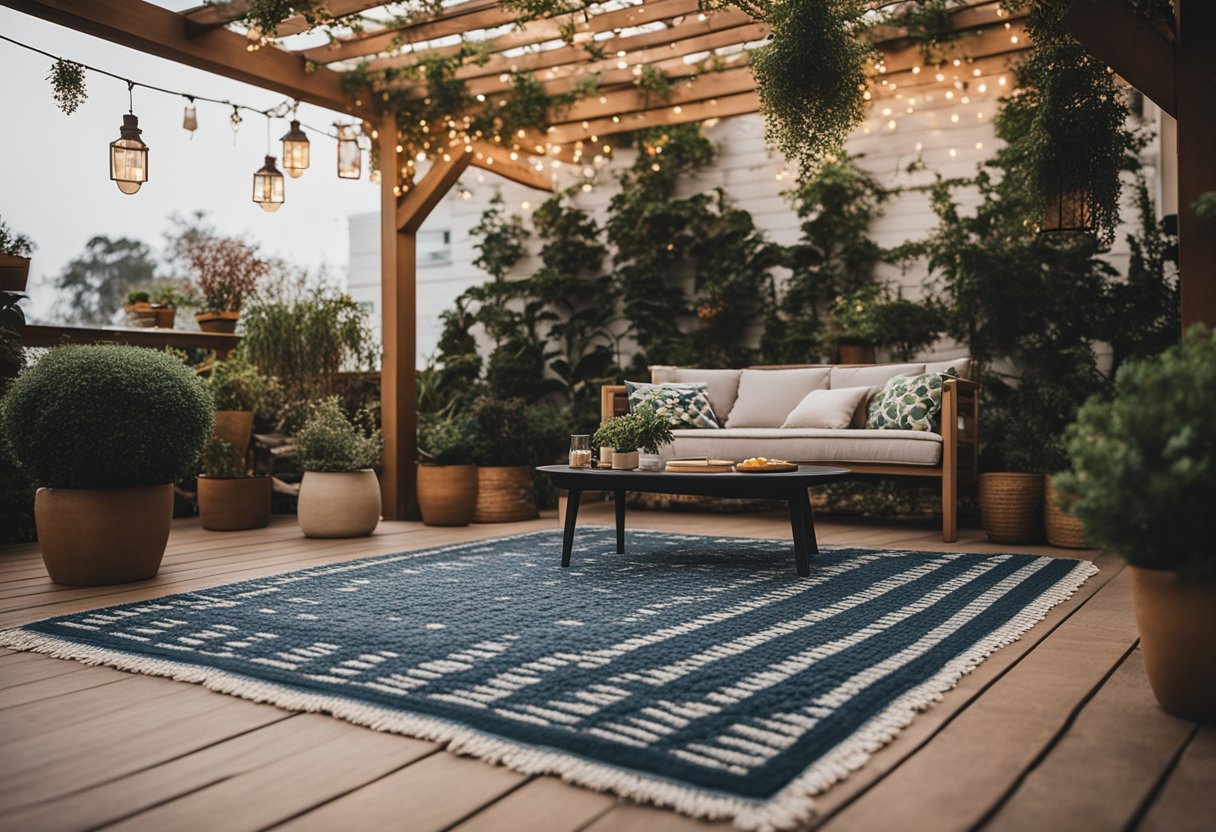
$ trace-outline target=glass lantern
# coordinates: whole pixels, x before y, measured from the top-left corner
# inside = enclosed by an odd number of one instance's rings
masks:
[[[142,184],[148,180],[148,147],[140,138],[141,132],[136,115],[129,113],[123,116],[123,125],[120,129],[120,138],[110,143],[110,178],[115,182],[122,193],[132,195],[139,191]]]
[[[185,106],[183,117],[183,128],[192,134],[198,129],[197,113],[195,104],[191,103]]]
[[[592,455],[589,435],[571,435],[570,439],[569,462],[569,468],[582,469],[590,468],[592,463]]]
[[[253,201],[267,212],[275,212],[280,208],[285,199],[284,182],[284,176],[275,166],[276,158],[268,155],[262,168],[254,174],[253,187]]]
[[[338,174],[339,178],[359,179],[361,174],[361,150],[353,128],[347,124],[338,127]]]
[[[299,178],[309,166],[310,160],[310,143],[307,136],[300,126],[300,122],[293,119],[290,123],[290,130],[281,138],[282,148],[283,168],[287,175],[293,178]]]

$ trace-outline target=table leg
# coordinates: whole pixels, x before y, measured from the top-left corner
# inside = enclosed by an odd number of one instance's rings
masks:
[[[788,501],[797,572],[800,577],[807,577],[810,573],[809,559],[812,551],[817,552],[812,526],[809,502],[806,489],[802,488],[790,494]]]
[[[625,491],[621,490],[614,491],[616,534],[616,553],[623,554],[625,550]]]
[[[581,492],[576,490],[569,490],[567,496],[565,520],[563,537],[561,565],[567,568],[570,564],[575,525],[581,496]]]

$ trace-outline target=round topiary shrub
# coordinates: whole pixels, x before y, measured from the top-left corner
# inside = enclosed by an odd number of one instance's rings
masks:
[[[0,405],[0,438],[14,461],[29,474],[36,485],[59,488],[117,488],[167,484],[192,473],[213,425],[212,400],[206,386],[191,369],[169,354],[148,349],[111,345],[83,345],[55,347],[15,381]]]

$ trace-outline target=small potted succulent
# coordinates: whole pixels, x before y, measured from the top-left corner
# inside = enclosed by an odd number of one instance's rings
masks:
[[[156,326],[157,320],[156,312],[150,301],[150,293],[143,290],[136,290],[128,293],[124,307],[128,325],[143,328],[150,328]]]
[[[182,362],[166,352],[116,345],[73,345],[53,348],[14,381],[0,404],[0,433],[9,455],[39,487],[35,499],[35,518],[41,552],[52,581],[72,585],[103,585],[152,578],[159,569],[172,521],[175,480],[192,475],[212,426],[212,401],[205,384]]]
[[[876,360],[876,346],[881,336],[876,315],[883,297],[883,288],[877,284],[868,284],[859,288],[850,295],[837,297],[830,310],[830,328],[836,346],[839,364],[873,364]]]
[[[11,292],[24,292],[27,286],[31,254],[35,246],[28,237],[10,230],[6,223],[0,218],[0,290]]]
[[[229,531],[261,528],[268,525],[271,511],[272,482],[270,477],[250,474],[243,463],[235,463],[235,449],[225,440],[212,436],[203,450],[201,461],[202,472],[197,481],[197,495],[202,529],[218,531]]]
[[[254,424],[255,413],[269,401],[275,392],[275,381],[262,375],[252,363],[247,360],[241,352],[237,352],[229,360],[216,362],[208,378],[216,410],[215,417],[215,435],[226,442],[232,450],[235,463],[243,466]]]
[[[196,316],[200,329],[206,332],[235,333],[243,303],[254,291],[269,269],[268,263],[257,256],[256,249],[237,239],[229,238],[205,238],[189,244],[184,253],[195,274],[192,290],[197,297],[199,312]]]
[[[477,467],[473,464],[475,443],[472,426],[468,420],[455,417],[433,416],[422,420],[418,431],[419,463],[417,474],[417,495],[423,523],[435,526],[466,526],[472,521],[477,506],[478,484]]]
[[[1155,358],[1124,364],[1117,373],[1113,401],[1094,396],[1082,408],[1067,438],[1072,470],[1055,478],[1063,506],[1080,518],[1091,543],[1126,559],[1131,570],[1133,602],[1146,671],[1156,698],[1167,711],[1190,720],[1216,720],[1216,545],[1216,514],[1212,510],[1216,486],[1216,434],[1210,429],[1211,391],[1216,389],[1216,333],[1197,326],[1188,331],[1184,343]]]
[[[299,525],[306,536],[328,538],[365,536],[374,531],[381,517],[381,492],[374,468],[381,460],[383,438],[379,430],[351,421],[338,398],[334,396],[316,402],[295,438],[296,459],[303,473],[297,509]]]
[[[632,470],[638,467],[639,450],[657,455],[663,445],[672,442],[673,436],[670,423],[647,407],[638,407],[628,414],[616,417],[600,425],[593,438],[594,444],[612,449],[611,462],[613,470]]]

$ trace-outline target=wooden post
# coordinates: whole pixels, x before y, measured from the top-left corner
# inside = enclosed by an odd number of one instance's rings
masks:
[[[1194,323],[1202,323],[1211,328],[1216,327],[1216,221],[1197,217],[1192,205],[1202,192],[1216,190],[1216,79],[1216,4],[1208,0],[1179,0],[1175,5],[1178,27],[1175,67],[1176,73],[1178,172],[1179,264],[1181,290],[1181,320],[1184,331]]]

